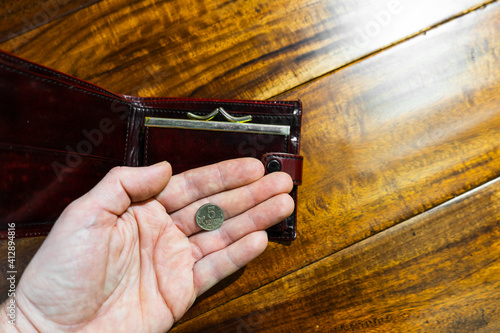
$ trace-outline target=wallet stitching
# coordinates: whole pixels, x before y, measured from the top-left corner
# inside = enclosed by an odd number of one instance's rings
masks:
[[[295,108],[296,106],[288,101],[274,101],[270,104],[252,103],[239,102],[235,103],[231,102],[201,101],[190,101],[183,98],[175,98],[167,99],[155,97],[150,97],[142,98],[131,96],[130,100],[138,102],[146,101],[152,104],[183,102],[195,104],[197,103],[214,104],[222,103],[226,105],[248,105],[262,107],[271,107],[288,108],[292,107]],[[81,80],[38,65],[24,60],[13,57],[0,52],[0,56],[8,61],[22,65],[22,66],[27,65],[38,69],[43,72],[52,74],[61,79],[70,81],[93,90],[96,90],[107,95],[110,94],[117,95],[104,89]],[[31,70],[29,67],[23,70]]]
[[[144,112],[149,111],[150,113],[154,112],[165,113],[169,113],[184,114],[188,111],[179,110],[157,109],[158,108],[149,109],[142,107],[135,107]],[[145,165],[147,165],[148,161],[149,136],[150,134],[149,128],[146,128],[145,149],[145,153],[144,157]],[[292,114],[288,115],[269,115],[265,114],[263,115],[256,115],[256,117],[273,118],[283,118],[287,120],[292,117],[297,116]],[[283,146],[283,150],[288,151],[288,140],[285,140]],[[242,105],[240,104],[233,104],[236,105]]]
[[[264,158],[264,162],[268,163],[267,162],[270,158],[277,157],[285,159],[290,159],[299,161],[303,161],[303,157],[297,157],[287,156],[283,154],[285,153],[273,153],[268,155]],[[293,184],[296,185],[300,185],[302,184],[302,180],[293,180]]]
[[[0,64],[0,68],[37,80],[59,86],[69,87],[82,93],[88,94],[105,100],[115,101],[119,99],[105,96],[86,90],[81,87],[74,87],[64,82],[58,82],[51,78],[43,78],[30,73],[26,73],[24,69],[13,68],[3,64]],[[256,106],[256,104],[246,103],[209,102],[199,101],[194,101],[178,100],[173,102],[182,101],[186,103],[197,104],[215,104],[234,105],[238,106],[243,104],[247,105]],[[128,126],[126,133],[126,145],[124,162],[126,160],[126,154],[128,147],[128,141],[130,120],[131,116],[129,114],[128,121]],[[263,107],[267,108],[272,107],[277,107],[283,109],[289,108],[292,106],[257,104],[258,107]],[[293,113],[289,115],[259,115],[257,116],[280,118],[295,116]],[[26,236],[35,235],[44,235],[49,233],[47,232],[32,232],[30,233],[22,233]],[[92,89],[96,89],[102,93],[109,94],[110,92],[105,91],[87,84],[83,82],[83,85]],[[147,129],[145,157],[145,161],[147,161],[147,152],[149,136],[149,132]],[[18,63],[23,63],[23,62],[14,58],[8,57],[1,53],[0,56]],[[186,111],[175,111],[169,110],[153,109],[154,111],[183,113]],[[282,236],[272,236],[276,239],[287,239],[291,236],[280,235]],[[152,104],[169,103],[164,101],[162,102],[150,102]],[[67,78],[80,84],[82,83],[70,77]],[[32,223],[38,226],[45,223],[41,222],[42,223]],[[44,71],[50,71],[41,67],[37,67]],[[56,72],[52,72],[57,75],[62,76]],[[122,101],[123,104],[128,105],[128,103]],[[139,108],[145,109],[145,107],[143,106]],[[286,145],[284,150],[287,150]],[[293,230],[296,228],[290,228]]]
[[[101,88],[71,77],[43,67],[39,66],[35,64],[18,59],[14,58],[2,53],[0,53],[0,57],[21,65],[27,65],[35,67],[40,70],[44,72],[53,74],[59,78],[63,79],[67,79],[80,85],[82,85],[88,88],[100,91],[101,92],[107,94],[114,94]],[[29,68],[25,70],[30,70]]]
[[[155,102],[149,102],[149,104],[163,104],[176,103],[180,102],[194,104],[213,104],[215,105],[220,104],[236,106],[242,105],[262,107],[271,108],[275,107],[284,109],[291,108],[296,109],[296,107],[292,105],[286,104],[288,105],[274,104],[264,104],[250,103],[240,102],[210,101],[193,101],[181,99],[177,100],[166,100]],[[142,108],[147,108],[147,106],[141,105]]]
[[[145,153],[144,160],[145,165],[148,165],[148,156],[149,140],[149,128],[146,128],[146,134],[145,145],[146,145],[145,149]]]
[[[203,100],[188,100],[185,98],[180,97],[178,98],[173,98],[151,97],[142,97],[130,96],[130,99],[139,102],[144,102],[142,101],[150,102],[150,104],[171,103],[180,102],[203,103],[218,103],[217,101]],[[262,101],[262,102],[255,100],[253,103],[242,100],[237,102],[226,102],[222,100],[223,103],[231,103],[239,105],[243,104],[252,105],[263,106],[267,106],[271,107],[277,105],[281,107],[294,107],[296,106],[289,101]]]
[[[45,82],[55,85],[59,86],[68,87],[71,89],[100,98],[105,100],[122,102],[125,106],[130,106],[129,104],[114,98],[103,96],[99,94],[85,90],[80,87],[74,87],[64,83],[55,81],[49,78],[44,78],[31,74],[27,73],[20,69],[16,69],[2,64],[0,64],[0,68],[12,72]],[[125,137],[126,142],[125,143],[125,151],[124,164],[126,164],[126,160],[128,145],[129,125],[131,120],[131,116],[129,114],[128,119],[128,123],[126,132]]]
[[[277,153],[273,153],[269,155],[265,158],[266,161],[269,159],[267,158],[278,157],[286,159],[291,159],[303,161],[303,157],[297,157],[287,156],[283,154]]]
[[[174,113],[181,114],[189,112],[197,113],[199,112],[203,112],[205,111],[195,110],[191,111],[181,110],[174,110],[164,109],[154,108],[150,109],[142,107],[135,107],[138,109],[145,112],[148,111],[151,113],[153,112],[170,113]],[[292,118],[297,117],[297,115],[291,114],[276,115],[266,114],[259,114],[257,115],[253,115],[254,117],[281,118],[288,120],[290,120],[287,118]],[[239,114],[238,112],[234,112],[232,113]],[[237,105],[242,105],[240,104],[234,104]],[[243,114],[248,114],[246,113],[240,113]]]
[[[21,237],[40,236],[45,236],[49,234],[49,231],[44,231],[40,232],[16,232],[17,236]],[[7,234],[2,234],[1,236],[0,234],[0,239],[7,239]]]
[[[24,228],[26,226],[38,226],[42,225],[51,226],[55,223],[53,222],[35,222],[31,223],[23,223],[21,228]],[[3,230],[1,231],[5,231],[7,230]],[[22,229],[21,232],[23,231]]]
[[[17,234],[17,235],[22,237],[33,236],[37,236],[48,235],[49,231],[50,230],[44,231],[29,231],[21,230],[15,233]],[[38,222],[36,223],[29,223],[23,224],[23,227],[27,227],[31,226],[40,227],[47,226],[51,228],[54,224],[54,222]],[[7,233],[3,234],[8,230],[3,230],[1,231],[0,232],[0,239],[5,239],[7,235],[5,234]]]
[[[124,153],[123,164],[125,165],[127,164],[128,148],[129,138],[131,127],[131,122],[132,116],[129,116],[128,118],[126,134],[125,139],[125,146]],[[134,110],[131,110],[131,113],[135,115]]]
[[[117,98],[107,97],[109,96],[103,96],[97,93],[86,90],[81,87],[72,86],[67,83],[59,82],[53,79],[49,78],[43,78],[30,73],[26,73],[23,69],[15,69],[6,65],[0,64],[0,68],[22,75],[38,80],[60,86],[68,87],[73,90],[75,90],[91,95],[95,96],[99,98],[111,101],[119,101],[125,105],[130,106],[127,102],[122,101]]]

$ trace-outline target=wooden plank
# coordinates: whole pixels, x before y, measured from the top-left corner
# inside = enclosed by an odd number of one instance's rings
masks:
[[[374,234],[497,176],[499,171],[499,147],[495,136],[499,127],[498,96],[499,69],[497,56],[498,4],[475,12],[416,39],[289,93],[282,98],[301,98],[305,104],[304,125],[305,182],[301,189],[299,239],[286,248],[279,244],[272,244],[266,253],[239,273],[202,297],[186,318],[195,316]],[[63,64],[76,63],[75,68],[90,52],[80,45],[67,43],[58,60]],[[65,26],[62,20],[33,32],[32,36],[48,34],[57,39],[55,25]],[[35,57],[32,41],[20,50]],[[101,73],[102,65],[97,57],[90,69],[98,66],[94,73]],[[83,40],[82,36],[70,37],[74,30],[68,29],[67,40]],[[121,76],[130,73],[128,65],[121,68]],[[148,51],[143,60],[157,55]],[[120,71],[110,66],[110,76]],[[255,71],[246,75],[258,77],[261,72]],[[140,82],[132,75],[128,82]],[[55,47],[48,42],[49,54]],[[89,35],[90,40],[97,38],[96,33]],[[94,49],[93,54],[105,52]],[[110,64],[116,61],[106,57]],[[75,48],[82,52],[73,53]]]
[[[0,252],[3,256],[4,260],[0,267],[0,302],[2,302],[8,298],[8,291],[11,283],[6,279],[12,274],[8,274],[7,271],[16,271],[16,283],[19,281],[26,267],[42,244],[46,237],[30,237],[32,238],[15,239],[15,269],[9,269],[8,262],[8,241],[0,240]]]
[[[101,0],[41,0],[37,1],[21,0],[8,0],[2,2],[0,9],[0,43],[26,33],[51,22],[59,18],[91,5]]]
[[[500,47],[500,3],[483,10],[469,14],[420,37],[295,90],[283,96],[283,100],[301,98],[304,104],[302,152],[305,156],[304,181],[299,190],[300,200],[298,208],[298,239],[285,248],[280,244],[271,244],[266,252],[249,265],[237,278],[224,282],[199,300],[183,320],[192,318],[216,306],[338,251],[444,202],[500,175],[500,58],[497,54]]]
[[[482,187],[458,198],[289,275],[174,328],[171,332],[395,332],[499,332],[500,325],[500,178]]]
[[[16,54],[92,82],[119,93],[147,96],[183,96],[245,98],[266,99],[336,69],[370,53],[463,12],[469,11],[492,1],[478,0],[416,1],[406,0],[319,0],[301,0],[292,2],[284,0],[226,1],[166,1],[144,0],[131,3],[127,0],[106,0],[2,44],[0,48],[10,51],[14,49]]]
[[[301,98],[305,104],[303,152],[306,156],[305,181],[300,191],[299,220],[299,239],[286,248],[279,244],[274,244],[259,258],[238,275],[222,283],[203,297],[185,318],[190,318],[337,251],[449,199],[498,175],[500,169],[498,140],[499,116],[499,61],[492,50],[498,49],[498,5],[494,4],[483,11],[475,12],[416,39],[289,93],[282,98]]]

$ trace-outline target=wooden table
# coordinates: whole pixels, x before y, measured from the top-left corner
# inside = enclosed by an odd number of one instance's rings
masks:
[[[60,0],[8,1],[0,10],[0,48],[20,56],[92,82],[118,93],[146,96],[178,96],[262,99],[302,99],[304,107],[302,153],[305,157],[304,183],[300,188],[298,239],[290,244],[271,243],[263,255],[201,297],[171,332],[500,332],[500,1],[475,0],[344,0],[248,1]],[[19,239],[17,246],[18,264],[26,265],[44,238]],[[6,253],[6,242],[1,243],[2,253]]]

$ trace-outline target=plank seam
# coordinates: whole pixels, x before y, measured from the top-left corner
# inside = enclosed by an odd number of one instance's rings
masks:
[[[479,191],[483,188],[487,187],[496,182],[500,182],[500,172],[491,178],[490,178],[471,189],[449,199],[428,209],[414,215],[391,226],[381,230],[365,238],[363,238],[341,249],[316,260],[300,268],[283,275],[258,287],[235,298],[230,299],[213,308],[201,313],[194,317],[178,325],[182,325],[222,306],[259,290],[268,285],[308,267],[315,264],[320,261],[349,249],[356,245],[384,232],[386,232],[393,228],[401,225],[405,223],[409,223],[420,215],[426,214],[450,204],[472,194],[473,193]]]
[[[257,288],[221,303],[216,307],[203,312],[194,317],[178,324],[182,325],[195,319],[206,313],[216,309],[226,304],[259,290],[264,287],[289,275],[293,274],[314,264],[324,259],[337,254],[367,240],[372,237],[398,226],[404,223],[408,223],[419,216],[440,208],[453,202],[461,199],[461,198],[481,189],[496,181],[500,181],[500,174],[496,174],[488,179],[471,189],[457,195],[436,205],[422,211],[377,232],[367,237],[361,239],[337,251],[331,253],[311,262],[303,267],[292,271],[262,285]],[[428,27],[381,48],[369,53],[339,67],[331,70],[321,75],[306,81],[292,88],[286,90],[269,98],[274,100],[280,96],[323,78],[371,57],[380,54],[385,51],[402,44],[428,32],[469,14],[485,9],[500,0],[491,0],[463,11],[438,22]]]
[[[333,69],[309,80],[303,82],[291,88],[285,90],[268,98],[269,100],[277,99],[281,96],[313,82],[340,71],[348,67],[361,62],[376,55],[380,54],[385,51],[402,44],[428,32],[448,23],[454,20],[475,12],[484,9],[500,0],[491,0],[454,15],[417,32],[385,46],[353,60],[339,67]]]
[[[65,17],[76,13],[83,9],[93,6],[104,0],[95,0],[94,2],[79,6],[79,7],[69,11],[65,12],[60,15],[57,15],[46,22],[47,23],[37,25],[33,24],[26,30],[26,23],[21,30],[15,32],[9,39],[9,35],[0,38],[0,43],[8,42],[8,41],[42,27],[46,25],[50,24]]]

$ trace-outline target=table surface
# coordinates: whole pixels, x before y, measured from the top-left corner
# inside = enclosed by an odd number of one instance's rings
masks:
[[[11,0],[0,8],[0,49],[91,82],[117,93],[144,96],[263,99],[301,99],[304,107],[301,152],[305,158],[303,185],[299,188],[298,238],[290,244],[270,243],[264,254],[202,296],[171,331],[177,332],[500,332],[500,1],[461,0],[331,0],[165,1],[143,0],[49,0],[45,1]],[[45,238],[18,239],[17,252],[21,271]],[[0,243],[2,253],[6,253],[6,242]]]

